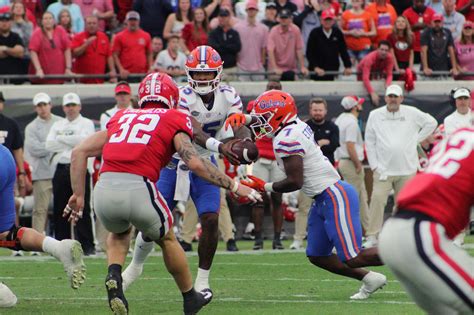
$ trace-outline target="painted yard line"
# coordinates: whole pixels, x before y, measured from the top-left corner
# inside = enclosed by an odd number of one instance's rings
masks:
[[[261,278],[260,279],[254,278],[227,278],[211,277],[210,279],[213,281],[233,281],[237,282],[246,281],[286,281],[309,282],[357,282],[352,279],[315,279],[287,278],[267,278],[269,279]],[[50,277],[18,277],[0,276],[0,280],[38,280],[42,279],[47,280],[64,280],[58,276]],[[137,281],[141,280],[146,281],[153,281],[157,280],[174,281],[172,277],[140,277]],[[103,280],[103,277],[87,277],[86,280]],[[386,282],[393,283],[397,283],[400,281],[394,280],[389,280]]]
[[[292,304],[296,303],[299,304],[303,303],[320,304],[376,304],[385,304],[408,305],[415,305],[414,302],[407,301],[385,300],[379,301],[367,300],[355,301],[347,300],[349,301],[333,300],[297,300],[265,299],[248,299],[236,297],[222,298],[213,297],[213,301],[221,302],[254,303],[265,303],[288,304]],[[62,297],[58,298],[46,297],[20,297],[20,300],[43,301],[47,300],[50,301],[76,301],[80,300],[85,301],[106,301],[107,297]],[[154,302],[175,302],[179,303],[183,300],[173,299],[153,299]],[[135,298],[127,298],[128,301],[145,301],[149,302],[150,298]]]

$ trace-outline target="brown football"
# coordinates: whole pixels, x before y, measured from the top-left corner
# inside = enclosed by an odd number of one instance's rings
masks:
[[[254,162],[258,159],[259,155],[258,149],[254,143],[254,142],[247,140],[242,140],[234,143],[231,148],[232,152],[236,154],[238,157],[239,161],[243,164],[250,164]]]

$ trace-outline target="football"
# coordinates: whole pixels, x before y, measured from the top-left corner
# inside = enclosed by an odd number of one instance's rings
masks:
[[[247,140],[242,140],[234,143],[231,148],[232,152],[236,154],[238,157],[239,161],[243,164],[250,164],[254,162],[258,159],[259,154],[258,149],[254,143],[254,142]]]

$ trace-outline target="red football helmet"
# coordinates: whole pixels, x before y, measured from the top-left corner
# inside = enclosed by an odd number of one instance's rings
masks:
[[[259,96],[256,100],[251,114],[257,118],[257,122],[250,125],[250,128],[256,137],[257,138],[261,138],[265,136],[272,136],[285,125],[296,120],[297,116],[297,110],[295,102],[292,96],[289,94],[280,90],[271,90],[265,92]]]
[[[170,76],[166,74],[158,72],[147,74],[147,76],[140,82],[138,94],[139,98],[138,105],[142,108],[157,107],[172,108],[176,108],[179,101],[179,90],[176,84]]]
[[[203,45],[196,48],[188,55],[185,68],[190,86],[197,94],[206,94],[210,93],[216,89],[221,80],[223,66],[223,62],[218,52],[211,47]],[[192,77],[194,72],[215,72],[214,78],[210,80],[196,80]]]

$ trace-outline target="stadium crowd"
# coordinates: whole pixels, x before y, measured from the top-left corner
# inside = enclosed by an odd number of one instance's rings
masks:
[[[224,61],[225,80],[263,80],[265,73],[282,80],[296,80],[309,75],[312,80],[334,80],[338,74],[348,75],[357,72],[359,80],[363,80],[374,103],[378,103],[378,97],[374,95],[368,79],[384,77],[390,85],[394,70],[397,79],[417,73],[428,79],[452,77],[465,80],[474,78],[474,44],[473,40],[474,6],[470,0],[408,1],[372,0],[280,0],[276,1],[250,0],[239,1],[223,0],[125,0],[61,1],[1,0],[0,5],[0,75],[30,75],[29,80],[33,84],[62,83],[71,79],[74,74],[87,76],[76,80],[83,83],[99,83],[109,80],[115,82],[119,80],[137,81],[148,72],[163,71],[176,78],[184,76],[184,63],[189,52],[200,45],[210,45],[218,51]],[[11,77],[7,82],[20,84],[28,80],[24,77]]]

